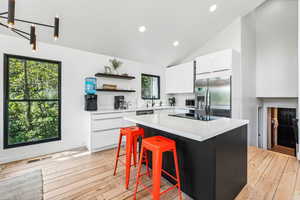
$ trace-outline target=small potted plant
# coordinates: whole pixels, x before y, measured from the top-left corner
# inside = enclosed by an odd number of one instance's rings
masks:
[[[117,60],[118,59],[113,58],[115,59],[110,59],[109,61],[111,66],[113,70],[114,75],[115,74],[119,74],[118,69],[123,63],[122,62]]]

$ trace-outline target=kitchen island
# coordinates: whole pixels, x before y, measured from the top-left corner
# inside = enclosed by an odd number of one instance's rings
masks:
[[[209,200],[232,200],[237,196],[247,182],[247,127],[248,121],[222,118],[211,121],[203,121],[174,117],[164,113],[159,114],[138,116],[128,116],[123,119],[132,122],[145,129],[145,137],[149,137],[159,135],[172,139],[176,141],[180,170],[181,190],[194,199]],[[171,174],[175,176],[174,163],[172,153],[165,153],[163,159],[163,168]],[[167,176],[163,176],[172,183],[175,183]]]

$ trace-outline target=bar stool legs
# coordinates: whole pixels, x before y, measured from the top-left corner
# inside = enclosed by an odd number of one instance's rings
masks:
[[[126,164],[125,162],[126,167],[125,172],[126,170],[126,176],[125,187],[127,190],[129,186],[130,176],[131,159],[132,155],[132,149],[133,143],[131,139],[129,134],[127,134],[126,137]]]
[[[128,127],[124,128],[121,128],[120,132],[119,141],[116,157],[114,171],[114,177],[116,174],[117,168],[119,160],[120,154],[120,150],[122,142],[122,137],[126,135],[126,152],[125,157],[126,155],[125,168],[125,187],[127,190],[129,186],[130,176],[130,171],[132,164],[132,156],[133,158],[133,165],[136,166],[137,162],[137,141],[139,137],[144,137],[144,131],[142,128],[136,127]]]
[[[114,171],[114,175],[113,173],[114,177],[116,174],[118,163],[120,154],[120,150],[122,141],[122,134],[119,135],[119,140],[117,152],[115,162]]]
[[[136,196],[139,184],[140,184],[151,193],[154,200],[159,200],[161,195],[177,187],[178,191],[178,196],[180,200],[182,200],[182,196],[181,189],[179,170],[177,154],[175,141],[159,136],[155,136],[148,138],[144,139],[142,143],[142,151],[140,156],[140,160],[138,166],[137,176],[136,181],[136,185],[134,193],[134,200],[136,200]],[[144,186],[139,179],[146,174],[142,174],[141,173],[142,161],[143,155],[147,155],[147,151],[152,151],[152,191],[150,191],[148,187]],[[176,174],[176,177],[173,176],[164,170],[163,171],[162,166],[163,152],[172,152],[174,157],[174,161]],[[175,181],[177,181],[175,185],[160,193],[161,177],[162,173],[167,175]],[[148,169],[146,173],[148,176],[149,174]],[[147,163],[147,158],[146,161]]]
[[[162,165],[162,155],[161,157],[160,152],[154,152],[152,156],[153,169],[156,169],[154,170],[153,171],[153,179],[152,177],[153,184],[152,195],[154,200],[158,200],[160,199],[160,195],[161,175],[162,169],[161,171]]]
[[[150,173],[149,164],[148,156],[146,151],[145,148],[142,147],[140,154],[140,156],[138,166],[136,182],[134,193],[134,200],[136,199],[136,192],[137,194],[139,180],[142,175],[140,175],[141,173],[142,163],[145,162],[146,164],[146,174],[149,178],[150,177]]]
[[[179,170],[178,161],[177,152],[175,148],[173,151],[173,154],[175,165],[176,174],[178,187],[178,195],[180,200],[182,200],[182,193],[180,187],[181,189],[181,185],[179,177],[180,177]]]

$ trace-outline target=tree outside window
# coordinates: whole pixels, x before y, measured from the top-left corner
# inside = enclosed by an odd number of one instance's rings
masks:
[[[143,74],[142,75],[141,79],[142,83],[142,99],[160,99],[160,77],[155,75]]]
[[[4,104],[5,108],[4,115],[4,147],[9,148],[38,143],[53,141],[61,139],[60,127],[61,109],[61,63],[57,61],[51,61],[25,57],[10,55],[4,55],[5,62],[4,71],[5,81]]]

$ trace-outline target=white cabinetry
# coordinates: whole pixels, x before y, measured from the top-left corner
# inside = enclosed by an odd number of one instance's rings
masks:
[[[90,128],[88,142],[87,146],[90,152],[94,152],[103,150],[115,147],[118,143],[120,128],[125,127],[134,126],[137,124],[124,120],[124,117],[129,116],[136,116],[136,109],[132,110],[116,111],[110,111],[102,113],[100,112],[91,113],[90,118]],[[166,112],[164,113],[169,113],[175,108],[167,107],[159,107],[155,108],[148,108],[153,109],[155,113]],[[125,142],[127,138],[123,137],[123,142]]]
[[[196,58],[196,74],[210,73],[213,72],[217,71],[226,70],[232,69],[233,61],[232,63],[233,57],[233,52],[234,51],[231,49],[220,51],[206,55]]]
[[[166,92],[167,94],[186,93],[193,93],[194,87],[194,63],[192,62],[188,62],[190,63],[186,63],[170,67],[166,69]]]
[[[196,61],[196,74],[202,73],[206,73],[211,71],[212,70],[211,66],[212,62],[213,59],[212,54],[208,54],[210,55],[205,55],[197,58]]]
[[[94,152],[114,147],[118,144],[118,140],[120,131],[120,128],[129,126],[133,126],[136,125],[132,123],[124,120],[123,117],[127,115],[135,115],[135,112],[121,112],[119,113],[92,113],[91,116],[91,127],[90,134],[89,143],[88,147],[91,152]],[[123,138],[123,141],[125,141],[125,138]]]
[[[166,69],[166,88],[165,90],[167,94],[170,93],[174,93],[176,89],[176,80],[175,75],[176,77],[176,71],[175,67],[170,67]]]

